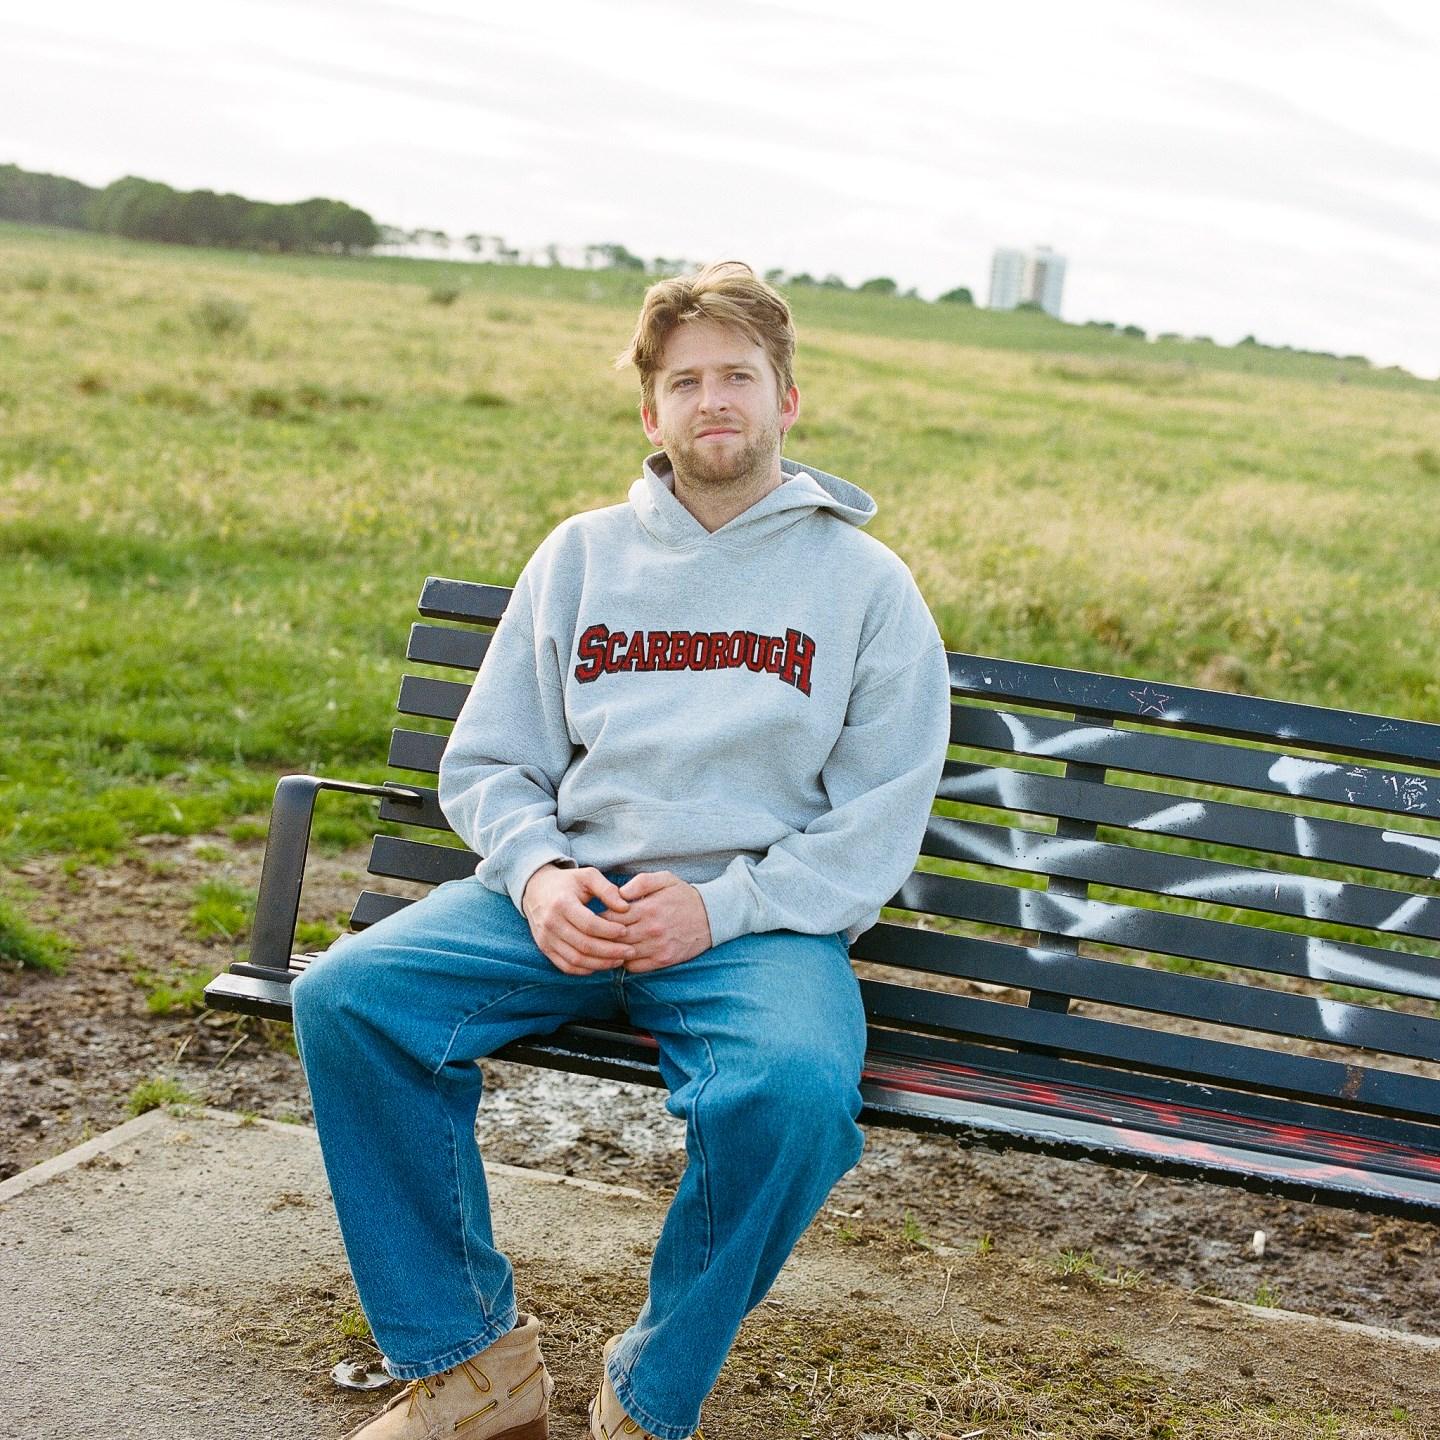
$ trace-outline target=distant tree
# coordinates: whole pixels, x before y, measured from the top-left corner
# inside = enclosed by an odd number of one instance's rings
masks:
[[[92,188],[72,179],[41,172],[28,172],[13,164],[0,166],[0,218],[30,224],[43,224],[71,228],[84,228],[87,207],[97,193]]]
[[[600,264],[606,268],[630,270],[645,272],[645,261],[631,252],[624,245],[614,242],[589,247],[596,255]]]
[[[1120,333],[1125,336],[1142,340],[1147,338],[1146,331],[1141,327],[1131,324],[1127,324],[1121,328]]]
[[[1247,334],[1238,342],[1238,346],[1245,347],[1257,347],[1260,343],[1253,334]]]
[[[864,281],[858,287],[859,293],[894,295],[898,288],[896,281],[889,277],[875,277]]]
[[[911,286],[904,291],[902,298],[909,299],[920,299],[917,287]]]
[[[559,246],[553,242],[544,247],[548,265],[552,268],[560,268],[562,263]]]
[[[1016,305],[1015,309],[1019,311],[1034,313],[1044,313],[1043,308],[1037,301],[1030,300],[1020,302]]]
[[[1164,342],[1179,342],[1183,341],[1185,337],[1181,334],[1177,332],[1162,332],[1156,336],[1157,341]]]
[[[972,292],[968,287],[960,286],[952,289],[938,296],[938,302],[971,305],[975,304]]]
[[[775,267],[764,271],[764,278],[767,283],[773,286],[779,286],[785,284],[785,271],[780,267]]]
[[[1112,332],[1116,331],[1118,327],[1115,322],[1099,320],[1090,320],[1085,322],[1085,326]]]
[[[790,276],[788,282],[789,286],[794,287],[814,287],[817,283],[813,276],[806,272],[800,272]]]
[[[824,279],[818,282],[821,288],[841,290],[848,290],[846,283],[840,276],[832,272],[826,275]]]

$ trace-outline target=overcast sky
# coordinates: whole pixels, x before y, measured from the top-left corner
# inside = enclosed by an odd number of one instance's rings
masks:
[[[994,247],[1050,243],[1070,260],[1062,313],[1192,333],[1363,354],[1433,377],[1440,373],[1440,5],[1424,0],[1038,0],[1017,5],[858,0],[720,0],[536,0],[505,5],[467,0],[130,0],[0,0],[0,159],[102,185],[126,173],[283,201],[324,194],[361,206],[383,223],[501,234],[518,247],[617,241],[646,257],[726,258],[860,280],[884,273],[928,296],[964,283],[983,301]]]

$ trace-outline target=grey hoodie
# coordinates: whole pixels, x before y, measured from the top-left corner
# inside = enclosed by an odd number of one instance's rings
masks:
[[[548,861],[629,872],[669,870],[698,887],[715,944],[755,931],[846,932],[851,941],[869,926],[912,869],[943,765],[949,730],[948,674],[942,640],[907,568],[893,552],[861,531],[877,510],[869,495],[842,479],[782,459],[784,483],[718,530],[709,533],[675,496],[670,462],[662,450],[648,457],[626,503],[571,516],[542,542],[523,571],[445,751],[439,774],[440,805],[456,832],[481,857],[477,876],[519,906],[529,876]]]

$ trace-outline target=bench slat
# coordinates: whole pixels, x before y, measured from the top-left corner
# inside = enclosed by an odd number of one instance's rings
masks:
[[[1186,1077],[1303,1100],[1320,1097],[1357,1109],[1404,1117],[1432,1118],[1440,1113],[1440,1081],[1378,1069],[1147,1029],[1105,1020],[918,989],[872,980],[861,980],[867,1016],[888,1026],[944,1036],[1038,1046],[1062,1055],[1080,1056],[1153,1074]]]
[[[1028,1092],[1028,1104],[1042,1104],[1049,1088],[1086,1092],[1118,1107],[1134,1105],[1135,1120],[1145,1128],[1175,1128],[1193,1114],[1210,1118],[1199,1138],[1235,1137],[1227,1125],[1232,1118],[1248,1126],[1271,1130],[1273,1145],[1291,1145],[1301,1154],[1311,1131],[1322,1132],[1331,1148],[1366,1152],[1370,1163],[1385,1165],[1384,1151],[1397,1150],[1401,1158],[1390,1165],[1398,1174],[1415,1171],[1414,1154],[1429,1157],[1424,1168],[1440,1177],[1440,1125],[1339,1109],[1307,1099],[1291,1099],[1221,1087],[1193,1080],[1114,1069],[1033,1051],[1001,1050],[986,1045],[875,1027],[869,1031],[868,1054],[943,1073],[952,1068],[987,1073]]]
[[[392,767],[433,774],[437,774],[448,736],[399,728],[393,730],[387,763]]]
[[[1440,1019],[1202,977],[1188,976],[1063,952],[881,923],[858,938],[851,950],[856,958],[917,971],[1058,994],[1089,1001],[1266,1033],[1373,1050],[1423,1060],[1440,1060]]]
[[[1330,940],[1253,925],[1207,919],[1068,896],[1056,893],[915,871],[890,903],[893,907],[922,914],[957,918],[1024,931],[1034,931],[1213,963],[1440,1001],[1440,960],[1430,956]]]
[[[948,657],[952,692],[990,701],[1000,699],[1121,720],[1142,720],[1147,725],[1178,728],[1239,738],[1284,739],[1295,746],[1398,763],[1433,766],[1440,755],[1440,724],[1402,719],[1148,681],[1134,678],[951,652]]]
[[[440,808],[437,791],[433,787],[409,787],[422,798],[418,806],[413,803],[403,803],[388,798],[380,801],[379,818],[384,821],[453,833],[452,828]]]
[[[1440,899],[1299,874],[1286,874],[1107,842],[1080,840],[932,816],[921,851],[932,857],[1079,880],[1133,890],[1399,934],[1440,938]]]
[[[1085,820],[1098,824],[1425,878],[1440,876],[1440,838],[1390,831],[1352,822],[1304,817],[1215,800],[1203,800],[1113,785],[947,760],[937,794],[941,800],[1049,816]]]
[[[479,862],[476,856],[468,850],[436,845],[378,834],[373,840],[368,867],[368,873],[396,879],[410,880],[434,885],[473,874]]]
[[[1296,796],[1333,805],[1421,816],[1440,816],[1440,777],[1334,762],[1200,740],[1065,721],[1038,715],[1021,715],[961,703],[952,706],[951,744],[1060,761],[1085,763],[1130,772],[1288,797]],[[1425,762],[1432,767],[1440,763],[1440,754]]]
[[[401,714],[449,720],[453,721],[457,718],[471,688],[471,683],[445,680],[406,674],[402,679],[397,708]]]
[[[414,623],[411,627],[406,650],[406,658],[412,661],[477,671],[490,644],[490,633],[468,629]]]
[[[350,929],[357,932],[365,929],[394,913],[416,903],[408,898],[367,890],[361,893],[352,908],[349,920]]]
[[[477,623],[497,624],[512,594],[512,588],[431,576],[423,584],[418,610],[425,618]]]

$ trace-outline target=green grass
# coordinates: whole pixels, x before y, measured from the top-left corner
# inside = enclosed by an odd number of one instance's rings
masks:
[[[217,938],[236,942],[248,933],[254,912],[255,892],[222,878],[204,880],[194,889],[194,902],[190,911],[190,924],[195,933],[204,938]]]
[[[67,966],[72,947],[71,942],[64,937],[40,928],[30,922],[14,904],[0,895],[0,967],[62,973]]]
[[[168,1077],[156,1076],[136,1084],[130,1094],[127,1105],[127,1112],[133,1117],[165,1105],[184,1105],[198,1103],[198,1098],[181,1083]]]
[[[210,967],[202,971],[194,972],[177,971],[163,977],[144,970],[137,971],[134,980],[145,992],[147,1008],[150,1013],[159,1016],[182,1014],[199,1014],[205,1009],[204,988],[214,976],[214,968]]]
[[[535,545],[566,514],[621,500],[644,452],[634,378],[609,366],[628,335],[644,280],[631,275],[374,259],[267,257],[148,245],[75,233],[0,226],[0,596],[8,626],[0,674],[0,864],[45,851],[104,861],[146,834],[228,833],[252,841],[284,769],[381,780],[405,636],[426,573],[511,582]],[[1440,595],[1418,558],[1440,552],[1440,386],[1361,366],[1257,349],[1141,342],[1036,316],[817,290],[795,290],[802,410],[790,452],[871,488],[881,505],[872,531],[907,558],[952,649],[1197,683],[1218,674],[1258,694],[1440,720]],[[369,801],[326,796],[317,814],[317,847],[355,845],[377,829]],[[454,304],[430,303],[431,290],[456,287]]]

